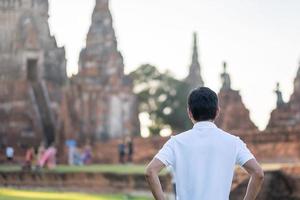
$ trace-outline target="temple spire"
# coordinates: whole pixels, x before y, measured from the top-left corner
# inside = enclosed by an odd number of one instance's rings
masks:
[[[277,108],[280,107],[285,104],[284,100],[283,99],[282,93],[280,89],[280,84],[278,81],[276,84],[276,88],[274,92],[276,93],[277,97]]]
[[[198,47],[197,43],[198,41],[197,34],[195,31],[193,34],[193,52],[192,59],[192,63],[196,63],[199,64],[198,55]]]
[[[297,73],[297,77],[300,77],[300,61],[299,59],[299,64]]]
[[[299,64],[296,76],[294,80],[294,94],[300,97],[300,62],[299,60]]]
[[[115,87],[119,87],[119,84],[122,84],[122,79],[124,76],[124,69],[123,58],[120,52],[118,51],[117,42],[113,25],[113,19],[109,7],[109,0],[96,0],[96,4],[92,16],[91,26],[90,26],[86,41],[86,47],[81,51],[79,61],[79,73],[88,78],[88,80],[92,80],[96,82],[100,82],[103,84],[111,83]]]
[[[204,86],[204,84],[203,80],[201,76],[201,68],[199,63],[198,52],[198,39],[197,34],[195,31],[193,34],[193,49],[192,58],[192,62],[189,69],[189,74],[186,79],[186,81],[189,85],[191,89],[201,86]]]
[[[229,73],[227,71],[227,63],[225,62],[223,62],[223,73],[221,75],[222,84],[222,88],[220,89],[225,90],[231,90],[231,79]]]
[[[96,3],[95,10],[108,10],[109,2],[109,0],[96,0]]]

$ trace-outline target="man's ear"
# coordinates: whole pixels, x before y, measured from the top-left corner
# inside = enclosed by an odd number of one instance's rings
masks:
[[[189,107],[187,107],[187,113],[190,120],[191,118],[191,113],[189,109]]]
[[[195,121],[191,112],[189,108],[190,107],[187,107],[187,111],[189,119],[193,122],[191,123],[195,123]]]
[[[219,116],[220,112],[220,106],[218,106],[215,119]]]

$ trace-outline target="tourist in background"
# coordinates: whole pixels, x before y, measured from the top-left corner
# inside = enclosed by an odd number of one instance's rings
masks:
[[[92,150],[91,146],[88,144],[86,144],[84,148],[83,157],[83,164],[86,165],[90,165],[92,162],[92,156],[93,158]]]
[[[31,148],[27,148],[25,156],[25,162],[23,168],[23,170],[30,170],[32,169],[32,165],[35,158],[35,151],[33,147],[29,147]]]
[[[38,162],[39,167],[42,168],[47,167],[48,169],[52,169],[56,167],[56,155],[57,151],[55,145],[53,144],[51,145],[50,146],[50,147],[45,150],[45,151],[41,156],[40,160]]]
[[[80,147],[75,147],[75,149],[73,155],[74,156],[73,159],[74,165],[80,166],[83,165],[83,156],[82,151]]]
[[[127,140],[127,161],[128,163],[132,163],[133,160],[134,148],[133,140],[130,136]]]
[[[66,141],[66,145],[68,149],[68,164],[70,165],[74,165],[74,157],[75,157],[74,155],[76,150],[77,142],[77,141],[73,139],[70,139]]]
[[[119,144],[118,145],[119,162],[119,163],[123,164],[125,163],[126,147],[124,143],[124,140],[120,140]]]
[[[7,146],[6,149],[6,157],[8,162],[12,162],[14,159],[14,148],[11,146]]]

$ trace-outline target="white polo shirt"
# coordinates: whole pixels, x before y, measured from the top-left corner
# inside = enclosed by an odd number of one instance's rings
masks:
[[[155,157],[165,164],[167,166],[173,166],[176,184],[177,200],[228,200],[230,192],[235,166],[236,164],[241,166],[254,157],[248,149],[243,141],[237,137],[225,132],[217,127],[214,123],[206,121],[196,123],[192,129],[172,137],[171,137]]]

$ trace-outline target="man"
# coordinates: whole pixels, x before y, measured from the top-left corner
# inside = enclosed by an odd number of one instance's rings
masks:
[[[215,92],[205,87],[200,87],[191,91],[188,98],[188,107],[187,109],[189,117],[194,125],[192,129],[172,137],[168,141],[150,163],[147,167],[146,172],[146,177],[152,192],[156,200],[163,200],[165,199],[159,179],[158,174],[164,167],[169,166],[173,167],[176,182],[177,200],[228,200],[230,192],[235,166],[236,164],[242,166],[251,176],[244,200],[255,200],[262,185],[264,175],[263,171],[243,141],[236,137],[222,130],[217,128],[213,122],[219,111],[218,98]]]

